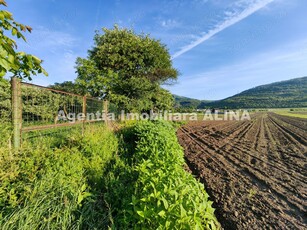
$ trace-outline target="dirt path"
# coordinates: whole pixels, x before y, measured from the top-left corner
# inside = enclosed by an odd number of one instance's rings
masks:
[[[307,188],[306,184],[307,178],[307,120],[283,117],[272,113],[261,113],[252,117],[252,121],[208,121],[191,123],[178,130],[178,138],[185,151],[185,156],[191,171],[201,179],[216,205],[218,218],[225,229],[307,229]]]

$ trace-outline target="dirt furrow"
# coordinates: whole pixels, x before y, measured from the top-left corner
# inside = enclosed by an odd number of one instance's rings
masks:
[[[227,169],[228,170],[226,175],[228,175],[230,181],[231,181],[233,177],[229,175],[235,175],[237,180],[240,178],[240,191],[246,194],[248,193],[248,188],[252,188],[254,183],[251,183],[251,181],[246,179],[247,176],[253,177],[257,181],[257,185],[261,187],[263,187],[263,185],[262,181],[257,178],[256,179],[253,173],[252,173],[246,168],[238,174],[232,170],[234,168],[233,165],[229,166],[226,165],[228,164],[223,164],[223,167]],[[263,206],[266,202],[265,208],[261,211],[257,212],[259,213],[263,213],[265,211],[263,210],[268,210],[271,205],[274,201],[262,196],[258,196],[259,202],[263,202],[262,203]],[[212,156],[212,153],[210,149],[205,148],[200,144],[198,142],[193,136],[190,136],[194,141],[197,144],[207,153],[211,153],[209,156],[213,157]],[[276,193],[273,190],[273,195],[274,193],[276,197],[277,196],[286,200],[286,199],[282,194]],[[254,206],[253,211],[257,210]],[[229,174],[230,170],[231,171],[233,172]],[[292,207],[296,210],[295,206]],[[278,205],[282,205],[281,203]],[[216,161],[213,162],[217,163]],[[243,189],[242,187],[243,184]],[[269,189],[264,189],[267,190]],[[242,209],[237,209],[240,210]]]
[[[287,126],[279,124],[282,121],[278,120],[272,116],[269,116],[269,118],[278,128],[284,132],[291,141],[296,143],[296,144],[305,146],[307,145],[306,134],[307,133],[303,133],[306,135],[301,134],[294,130],[292,130]],[[305,149],[304,149],[305,151],[307,150]]]
[[[306,144],[304,143],[305,144],[300,143],[297,139],[293,137],[294,134],[288,131],[284,128],[282,127],[275,121],[269,117],[270,122],[277,128],[279,133],[286,139],[285,143],[282,143],[281,141],[282,146],[283,144],[287,150],[291,150],[294,153],[299,153],[303,156],[305,153],[306,155]]]
[[[243,152],[247,155],[251,157],[250,158],[249,162],[254,163],[257,159],[257,161],[262,163],[262,166],[266,165],[267,166],[273,167],[273,168],[291,176],[294,174],[292,173],[287,171],[283,165],[278,162],[274,160],[274,164],[268,163],[267,157],[266,154],[262,154],[258,157],[256,156],[260,153],[249,147],[245,147],[246,143],[246,141],[241,142],[243,137],[240,136],[243,134],[237,136],[234,132],[229,135],[229,136],[224,134],[220,132],[217,133],[219,134],[212,135],[218,142],[219,140],[219,148],[222,149],[226,149],[227,151],[227,146],[230,146],[230,148],[238,150]],[[242,126],[240,130],[236,129],[240,134],[241,130],[241,129],[245,129],[248,131],[249,126]],[[304,182],[305,177],[304,176],[302,177],[301,177],[296,178],[302,182]],[[206,136],[200,136],[197,138],[202,139]],[[206,135],[207,138],[210,134],[210,133]],[[262,158],[264,158],[265,156],[266,160]]]
[[[269,156],[268,156],[270,152],[268,149],[269,142],[268,142],[266,137],[266,133],[264,129],[264,123],[261,123],[261,128],[262,138],[257,142],[262,143],[264,143],[262,147],[264,147],[263,151],[265,151],[262,153],[252,148],[246,147],[246,141],[242,141],[242,138],[238,136],[237,138],[236,135],[233,139],[226,141],[227,145],[231,146],[232,148],[243,152],[251,157],[251,158],[250,162],[255,164],[257,159],[258,164],[258,162],[263,163],[257,167],[267,167],[267,166],[271,167],[275,170],[281,171],[284,174],[280,175],[280,171],[277,175],[278,175],[283,179],[285,179],[284,173],[285,174],[288,175],[287,178],[293,177],[294,173],[299,171],[300,172],[302,168],[301,167],[297,167],[292,170],[291,169],[289,173],[288,167],[286,167],[281,162],[277,160],[275,160],[279,158],[275,158],[271,159],[272,163],[269,163]],[[303,175],[298,174],[300,175],[297,175],[296,179],[304,183],[305,177],[306,179],[306,174],[301,174]],[[225,148],[225,146],[221,144],[219,147],[221,148]],[[288,162],[285,162],[281,161],[287,165],[288,165]],[[282,150],[279,151],[282,152]]]
[[[217,205],[218,214],[225,229],[307,229],[307,224],[306,213],[307,213],[306,160],[304,149],[305,145],[302,141],[305,137],[302,131],[273,115],[261,113],[254,115],[251,121],[224,122],[226,121],[189,124],[182,129],[178,131],[178,138],[185,151],[186,158],[191,170],[198,176],[205,185],[207,190]]]
[[[289,125],[296,127],[297,129],[302,131],[307,132],[307,121],[303,119],[295,118],[288,117],[277,114],[272,114],[272,113],[270,114],[274,116],[275,117],[276,117],[280,120],[281,120]]]
[[[301,164],[297,165],[297,159],[303,161],[301,162],[306,162],[307,158],[305,157],[303,153],[298,152],[291,153],[284,148],[282,143],[282,139],[285,138],[279,131],[273,123],[272,124],[269,120],[266,123],[267,136],[269,145],[268,158],[271,161],[275,163],[277,158],[278,160],[279,158],[279,163],[282,163],[287,169],[287,170],[291,176],[298,174],[302,179],[306,178],[307,175],[307,171],[303,168]],[[285,160],[280,160],[280,159],[284,159]]]
[[[306,193],[303,197],[299,193],[299,198],[291,196],[292,197],[285,196],[282,194],[289,194],[289,192],[293,192],[294,188],[290,186],[286,186],[283,182],[279,180],[274,178],[270,178],[270,176],[266,174],[266,172],[261,170],[256,167],[251,167],[251,164],[243,160],[246,154],[242,152],[238,151],[234,154],[228,151],[224,151],[218,146],[210,144],[213,140],[206,140],[200,139],[197,135],[193,134],[192,137],[199,143],[201,143],[211,150],[221,155],[230,163],[232,168],[243,168],[249,171],[249,176],[253,175],[252,179],[253,179],[259,184],[265,180],[262,178],[266,178],[266,183],[262,185],[268,190],[274,191],[282,199],[287,203],[294,209],[295,209],[297,213],[303,212],[303,208],[300,204],[300,199],[306,199]]]
[[[208,174],[203,175],[203,173],[199,173],[199,177],[200,176],[212,175],[212,171],[215,176],[220,174],[216,174],[216,168],[223,169],[223,173],[221,173],[220,177],[220,181],[225,181],[221,185],[220,182],[218,187],[213,187],[211,196],[215,197],[215,200],[220,201],[226,198],[224,196],[233,197],[234,193],[238,192],[247,198],[248,198],[246,194],[249,194],[249,189],[253,188],[253,184],[248,180],[247,181],[245,172],[242,176],[241,172],[236,172],[233,167],[229,166],[227,161],[221,160],[220,158],[216,158],[215,154],[210,149],[206,148],[201,144],[198,143],[193,137],[186,133],[187,137],[193,140],[195,144],[194,147],[199,146],[203,154],[198,154],[198,156],[193,156],[189,155],[187,156],[188,160],[198,167],[204,168],[199,165],[200,159],[207,159],[202,162],[207,162],[205,169],[209,170]],[[231,203],[231,201],[226,202],[222,205],[226,208],[229,204],[234,205],[238,205],[237,210],[238,213],[243,213],[246,211],[250,211],[248,205],[245,209],[245,211],[239,211],[242,209],[242,204],[238,203]],[[231,219],[236,219],[235,213],[231,213],[227,212],[228,213],[222,214]],[[240,183],[236,183],[235,188],[226,184],[229,182],[237,180],[240,179]],[[266,202],[266,208],[268,211],[271,202]],[[233,229],[233,226],[226,224],[227,229]],[[216,193],[217,189],[221,190],[221,186],[222,186],[222,193]],[[208,158],[211,159],[208,162]]]

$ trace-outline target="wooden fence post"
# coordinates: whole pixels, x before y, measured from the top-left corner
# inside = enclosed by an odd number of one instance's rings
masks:
[[[21,80],[16,77],[12,77],[11,80],[11,95],[12,115],[13,135],[13,148],[16,150],[20,148],[21,144],[21,140],[22,120],[22,112],[21,93]]]
[[[105,116],[104,115],[105,121],[106,126],[108,126],[108,100],[104,100],[103,103],[103,108]]]
[[[84,118],[83,116],[82,127],[82,135],[84,135],[85,129],[85,124],[87,115],[86,114],[86,104],[87,100],[86,96],[83,96],[82,111]]]

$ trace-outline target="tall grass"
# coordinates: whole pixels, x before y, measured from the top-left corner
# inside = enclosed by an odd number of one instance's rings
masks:
[[[103,126],[90,126],[86,129],[84,137],[81,136],[79,131],[73,132],[61,142],[61,147],[57,146],[59,141],[54,142],[54,137],[50,136],[43,136],[24,143],[21,151],[13,154],[9,149],[7,143],[1,143],[0,154],[0,229],[99,229],[106,228],[108,223],[108,209],[103,200],[101,184],[101,178],[106,164],[115,156],[117,149],[117,140],[113,133],[109,131]]]

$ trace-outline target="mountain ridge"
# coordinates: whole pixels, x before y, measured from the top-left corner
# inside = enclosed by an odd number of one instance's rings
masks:
[[[250,108],[288,108],[307,107],[307,76],[304,77],[296,78],[288,80],[276,82],[268,84],[258,86],[245,90],[240,93],[234,95],[221,100],[213,101],[208,101],[189,98],[183,97],[186,102],[182,104],[189,105],[191,109],[192,108],[204,109],[205,108],[225,108],[229,109]],[[181,97],[176,95],[174,97],[176,101],[176,105],[178,105],[178,99],[175,98]],[[192,100],[190,104],[188,103],[189,99]],[[199,104],[196,104],[198,100]],[[181,106],[184,108],[185,106]],[[193,107],[191,105],[195,106]]]

